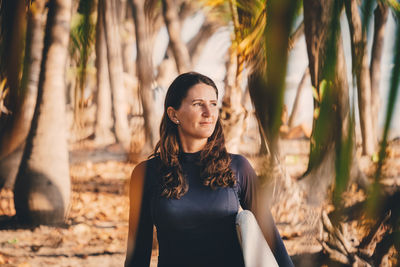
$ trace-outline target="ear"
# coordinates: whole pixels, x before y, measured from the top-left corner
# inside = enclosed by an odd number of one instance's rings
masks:
[[[176,124],[178,124],[179,121],[176,115],[177,115],[177,113],[175,109],[173,107],[169,106],[167,109],[167,114],[170,120]]]

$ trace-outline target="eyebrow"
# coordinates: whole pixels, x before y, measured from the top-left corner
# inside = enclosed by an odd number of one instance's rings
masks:
[[[194,99],[193,98],[192,103],[198,101],[207,101],[203,99]],[[210,102],[217,102],[217,100],[210,100]]]

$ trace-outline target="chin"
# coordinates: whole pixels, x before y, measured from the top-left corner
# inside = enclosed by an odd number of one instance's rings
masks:
[[[212,135],[214,131],[198,131],[196,135],[196,137],[200,139],[204,139],[208,138]]]

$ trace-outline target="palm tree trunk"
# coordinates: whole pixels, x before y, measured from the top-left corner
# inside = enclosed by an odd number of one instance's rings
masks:
[[[319,90],[322,82],[325,81],[332,84],[324,95],[326,105],[314,107],[314,109],[319,108],[319,114],[313,123],[313,130],[310,142],[310,157],[307,170],[300,184],[305,187],[305,191],[309,194],[307,199],[309,203],[313,203],[319,205],[326,197],[326,193],[328,188],[333,182],[335,175],[335,170],[336,146],[340,145],[340,140],[345,140],[349,138],[354,138],[354,130],[349,135],[350,119],[348,84],[346,73],[346,64],[344,56],[342,40],[339,23],[336,26],[335,33],[331,33],[332,29],[332,19],[339,19],[334,17],[333,9],[336,8],[333,0],[326,1],[310,0],[304,0],[304,17],[305,33],[309,63],[309,67],[312,85]],[[365,178],[359,170],[358,163],[355,159],[351,164],[350,179],[358,179],[358,184],[363,185]],[[355,157],[355,148],[353,147],[352,151],[354,160]]]
[[[97,107],[95,129],[95,135],[97,142],[104,143],[112,142],[111,139],[114,139],[111,129],[113,125],[112,112],[112,99],[110,85],[107,55],[107,50],[105,37],[104,20],[103,16],[99,15],[96,26],[96,47],[97,91]],[[98,14],[102,14],[102,10],[104,10],[103,1],[98,1]]]
[[[39,0],[34,2],[28,12],[27,29],[26,33],[24,67],[21,83],[22,102],[15,112],[10,128],[6,129],[2,135],[0,142],[0,184],[4,183],[6,188],[13,188],[18,169],[22,156],[25,140],[29,132],[37,98],[37,91],[40,69],[40,63],[42,55],[43,41],[43,29],[42,25],[43,21],[44,0]]]
[[[125,87],[124,85],[123,70],[121,54],[121,46],[117,20],[116,15],[117,15],[116,4],[115,0],[102,0],[104,8],[103,11],[107,49],[108,66],[110,83],[112,92],[112,96],[114,116],[115,130],[117,140],[127,151],[129,148],[131,135],[127,115],[127,107]]]
[[[189,55],[191,56],[191,62],[194,67],[197,63],[203,51],[203,50],[209,39],[218,29],[221,26],[216,22],[214,22],[207,20],[204,23],[197,34],[189,41],[187,46],[189,51]]]
[[[377,147],[377,141],[372,127],[371,96],[371,82],[369,68],[366,34],[363,34],[360,16],[358,12],[358,6],[356,0],[346,0],[345,2],[347,17],[349,25],[351,37],[352,57],[353,73],[355,73],[357,82],[358,101],[362,139],[363,155],[372,155]]]
[[[302,35],[304,35],[304,22],[301,22],[300,24],[292,34],[290,35],[289,40],[289,50],[292,50]]]
[[[380,100],[379,86],[381,78],[381,62],[384,46],[384,38],[385,28],[389,12],[389,7],[378,0],[378,4],[375,10],[374,23],[374,32],[372,48],[371,53],[370,72],[371,78],[371,101],[372,123],[375,135],[377,136],[379,127],[378,122],[378,118],[381,98]]]
[[[294,120],[299,111],[299,106],[300,96],[307,81],[308,81],[309,75],[309,68],[307,67],[302,77],[297,89],[295,98],[292,110],[288,120],[288,125],[289,129],[293,127]]]
[[[25,4],[24,0],[17,0],[13,1],[0,1],[1,9],[1,19],[0,23],[1,37],[0,53],[1,51],[0,66],[0,75],[1,79],[6,78],[7,80],[7,85],[9,89],[9,94],[5,100],[7,108],[10,112],[15,112],[21,104],[20,75],[23,51],[24,48],[23,43],[26,19]]]
[[[68,160],[67,133],[65,117],[65,72],[68,49],[69,34],[71,15],[71,1],[63,0],[50,0],[48,4],[48,14],[45,34],[45,38],[38,89],[38,97],[30,131],[27,138],[26,145],[14,188],[14,197],[16,214],[19,221],[30,225],[62,223],[67,215],[69,205],[71,188],[70,183]]]
[[[128,24],[127,22],[125,26],[124,27],[125,35],[123,38],[121,46],[122,46],[122,52],[123,66],[124,72],[128,74],[129,76],[134,77],[136,76],[136,68],[135,64],[134,55],[135,39],[134,30],[133,19],[130,19]]]
[[[152,89],[153,76],[152,55],[152,45],[149,34],[146,29],[146,19],[144,11],[144,0],[132,0],[133,14],[135,25],[136,43],[137,51],[137,71],[139,83],[139,88],[142,104],[146,138],[146,145],[142,151],[143,154],[150,152],[158,140],[158,132],[159,120],[154,111],[154,101]]]
[[[18,0],[15,1],[4,1],[0,2],[1,15],[0,28],[1,33],[0,56],[0,76],[1,82],[5,81],[5,87],[9,89],[8,93],[2,103],[8,112],[0,111],[0,159],[13,151],[19,144],[8,144],[13,139],[12,132],[18,117],[14,115],[18,113],[23,101],[23,93],[20,86],[20,72],[22,63],[23,45],[25,18],[24,1]]]
[[[180,37],[181,31],[180,23],[176,9],[176,5],[175,5],[173,0],[163,0],[162,3],[163,14],[165,22],[168,32],[170,40],[172,51],[175,59],[178,72],[181,73],[187,72],[190,68],[191,62],[190,64],[190,59],[187,47]]]
[[[224,133],[226,140],[226,144],[227,148],[230,153],[238,153],[241,142],[241,137],[243,133],[244,120],[245,116],[245,111],[242,105],[242,91],[240,86],[237,80],[237,56],[236,49],[232,48],[228,52],[228,59],[226,65],[225,90],[222,103],[221,117],[224,128]]]

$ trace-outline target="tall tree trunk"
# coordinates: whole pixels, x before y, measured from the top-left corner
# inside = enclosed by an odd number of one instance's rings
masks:
[[[48,4],[48,13],[38,90],[38,97],[30,131],[28,135],[26,145],[14,188],[14,197],[16,213],[18,220],[29,225],[62,223],[67,215],[69,205],[71,188],[69,175],[66,119],[65,112],[65,73],[71,15],[71,1],[61,0],[50,0]]]
[[[167,53],[166,58],[163,59],[161,63],[157,66],[157,75],[155,79],[157,84],[157,85],[166,90],[174,79],[178,74],[176,68],[176,64],[174,59],[172,56],[168,56],[172,53],[168,47],[166,53]],[[161,109],[163,108],[162,106]]]
[[[112,110],[112,99],[110,85],[107,55],[107,51],[104,24],[104,16],[99,15],[96,26],[96,67],[97,71],[96,75],[97,79],[97,106],[95,128],[95,139],[101,143],[106,143],[111,142],[114,138],[111,129],[113,125]],[[104,1],[98,1],[98,14],[101,14],[104,9]]]
[[[42,55],[43,41],[43,20],[44,0],[39,0],[34,2],[28,12],[27,26],[25,46],[24,68],[21,83],[22,100],[21,105],[17,107],[13,116],[11,126],[3,132],[0,142],[0,189],[3,183],[6,188],[13,188],[18,169],[22,156],[25,141],[29,131],[35,107],[37,96],[37,89],[40,71],[40,63]]]
[[[0,1],[1,16],[0,27],[1,34],[0,77],[2,81],[5,77],[7,80],[7,85],[9,89],[9,93],[5,100],[5,105],[10,112],[15,112],[21,104],[22,100],[20,86],[20,73],[24,46],[23,43],[26,22],[25,1],[21,0],[17,0],[13,1]]]
[[[3,113],[4,109],[0,110],[0,159],[11,152],[20,144],[8,144],[13,139],[12,132],[18,117],[14,115],[18,113],[20,108],[21,108],[24,96],[20,86],[20,74],[23,52],[24,26],[26,26],[24,5],[24,1],[20,0],[15,1],[4,1],[0,2],[1,15],[0,28],[1,34],[0,57],[0,76],[1,82],[5,81],[5,87],[8,88],[8,94],[5,94],[5,98],[3,104],[7,111]],[[20,137],[16,139],[19,141]]]
[[[175,59],[178,72],[181,73],[187,72],[190,68],[191,65],[188,50],[185,44],[181,38],[181,30],[180,23],[174,0],[162,0],[162,6],[163,14],[168,33],[173,54]]]
[[[360,122],[362,137],[362,146],[364,155],[372,155],[377,147],[377,141],[373,130],[371,106],[371,83],[369,67],[368,53],[366,35],[363,33],[361,19],[358,10],[358,6],[356,0],[346,0],[345,2],[347,17],[349,25],[351,38],[352,58],[352,65],[353,73],[355,74],[357,82],[358,102]]]
[[[189,41],[187,46],[189,51],[189,55],[191,56],[192,67],[196,65],[202,53],[205,46],[209,40],[209,39],[218,29],[221,25],[217,22],[211,21],[207,18],[206,20],[196,35]]]
[[[135,42],[134,23],[132,15],[131,7],[130,2],[128,5],[127,0],[121,0],[121,7],[124,9],[121,12],[121,17],[124,19],[121,19],[120,24],[122,29],[121,32],[121,42],[123,69],[125,73],[132,77],[136,77],[136,71],[134,55],[135,49]],[[132,88],[128,88],[128,92],[129,90]]]
[[[162,62],[156,67],[157,71],[157,74],[155,78],[156,84],[162,88],[166,89],[173,80],[178,74],[178,70],[176,66],[177,62],[173,54],[171,41],[169,41],[168,46],[165,52]],[[189,16],[193,15],[195,10],[191,4],[184,1],[180,1],[178,9],[180,11],[177,15],[179,21],[177,25],[182,25]],[[161,27],[165,25],[165,21],[164,16],[157,16],[157,20],[151,24],[151,28],[150,32],[152,41],[155,37],[160,31]],[[188,52],[191,57],[193,56],[188,46]],[[162,112],[162,106],[161,108],[161,114]]]
[[[152,53],[152,45],[149,34],[146,29],[147,22],[144,11],[144,0],[131,0],[133,8],[133,15],[135,23],[136,42],[137,52],[137,69],[139,84],[139,90],[142,102],[146,139],[146,145],[142,153],[145,154],[151,151],[151,150],[155,145],[158,140],[158,132],[159,120],[155,114],[153,105],[154,101],[152,87],[153,78]]]
[[[221,117],[224,128],[224,132],[226,140],[226,145],[229,152],[234,153],[238,153],[241,142],[241,137],[243,132],[243,128],[245,116],[245,110],[242,104],[242,100],[243,94],[239,82],[237,78],[237,54],[235,48],[230,48],[228,52],[228,59],[226,65],[225,90],[222,103]]]
[[[105,33],[107,48],[107,53],[109,76],[110,84],[112,92],[112,96],[114,116],[115,130],[117,140],[127,151],[129,148],[131,136],[127,115],[127,110],[126,93],[124,85],[124,77],[121,54],[121,47],[118,24],[116,5],[116,0],[99,0],[104,2],[102,4],[104,7],[103,12],[105,28]]]
[[[129,76],[134,77],[136,76],[136,69],[134,55],[135,41],[134,28],[133,19],[128,19],[130,20],[126,22],[124,26],[124,35],[122,39],[122,52],[123,66],[124,72],[128,74]]]
[[[304,24],[303,20],[300,24],[292,34],[290,35],[289,40],[289,50],[292,50],[300,38],[304,33]]]
[[[318,205],[326,198],[327,189],[333,182],[335,175],[335,167],[336,149],[340,141],[349,138],[354,138],[354,131],[349,133],[350,126],[348,84],[346,73],[346,64],[343,49],[342,39],[340,31],[339,16],[342,6],[332,0],[323,1],[313,0],[303,0],[305,33],[311,80],[313,87],[317,89],[321,101],[325,101],[321,106],[317,100],[314,109],[319,111],[316,120],[314,116],[312,136],[310,142],[310,156],[307,170],[300,185],[305,187],[305,191],[308,195],[308,202]],[[357,160],[352,161],[350,179],[361,179],[365,178],[359,170]],[[322,97],[323,82],[329,85]],[[355,150],[353,146],[352,152],[355,159]],[[359,180],[360,185],[366,181]]]
[[[292,110],[288,120],[288,125],[289,129],[293,127],[294,120],[299,110],[299,106],[300,96],[307,81],[309,77],[309,68],[307,67],[302,77],[297,89],[295,98]]]
[[[309,67],[312,86],[317,90],[319,95],[321,94],[320,87],[321,82],[329,77],[324,77],[324,65],[327,55],[328,42],[332,42],[332,40],[328,40],[330,33],[328,29],[330,29],[332,21],[333,0],[321,2],[314,0],[307,0],[303,2],[304,6],[304,14],[305,36],[309,61]],[[334,85],[332,90],[335,90],[332,101],[339,106],[337,112],[332,111],[332,106],[328,107],[332,115],[340,115],[341,117],[330,122],[330,130],[325,130],[326,134],[320,138],[323,138],[319,144],[315,144],[317,131],[316,132],[315,125],[318,121],[314,115],[313,132],[311,138],[311,143],[315,145],[310,148],[310,157],[308,171],[312,170],[325,162],[324,157],[328,157],[328,153],[334,153],[333,146],[335,139],[335,133],[342,128],[339,123],[345,122],[342,132],[345,136],[347,132],[343,129],[347,128],[349,108],[348,95],[348,83],[345,69],[346,69],[340,30],[338,30],[334,52],[330,51],[330,53],[336,55],[334,64]],[[320,109],[320,103],[318,100],[314,102],[314,110]],[[332,168],[326,172],[333,174]],[[338,96],[344,94],[342,99]],[[344,67],[340,71],[339,67]]]
[[[378,1],[378,4],[375,10],[374,23],[374,31],[372,48],[371,53],[370,73],[371,77],[371,102],[372,122],[374,133],[377,137],[379,127],[378,122],[378,118],[380,106],[380,95],[379,91],[380,87],[379,85],[381,80],[381,62],[384,46],[384,38],[385,28],[388,16],[389,10],[388,6],[380,1]]]

